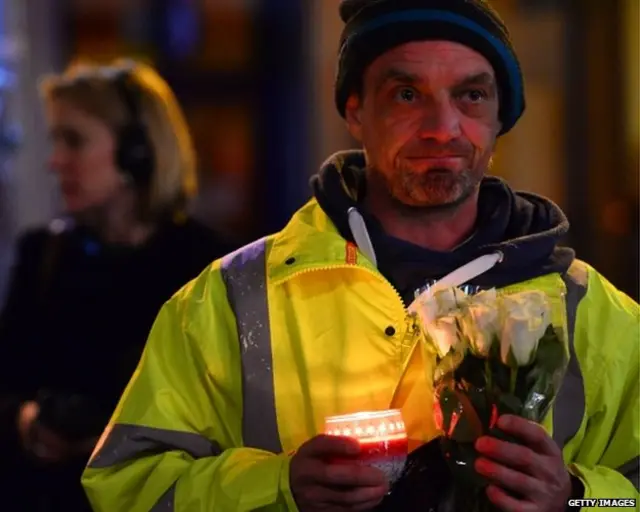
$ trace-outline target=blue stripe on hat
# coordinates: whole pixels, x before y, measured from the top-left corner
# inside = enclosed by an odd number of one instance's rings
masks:
[[[366,33],[392,23],[403,22],[428,21],[441,21],[457,25],[467,29],[481,36],[491,44],[505,63],[513,95],[512,102],[513,108],[509,114],[508,125],[512,126],[516,121],[518,116],[522,109],[522,95],[523,85],[517,62],[512,53],[504,43],[483,27],[468,18],[448,11],[436,10],[405,10],[388,14],[364,23],[352,33],[345,42],[343,49],[351,41]]]

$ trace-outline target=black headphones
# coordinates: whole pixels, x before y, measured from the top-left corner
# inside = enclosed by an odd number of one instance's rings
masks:
[[[149,186],[155,168],[156,160],[154,150],[146,128],[142,122],[140,108],[141,93],[138,86],[132,82],[130,70],[126,69],[116,75],[114,83],[123,102],[128,112],[128,120],[124,126],[117,131],[116,138],[116,145],[115,162],[119,169],[131,178],[136,186],[143,187]]]

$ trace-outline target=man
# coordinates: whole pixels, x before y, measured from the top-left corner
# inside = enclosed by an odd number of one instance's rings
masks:
[[[487,496],[502,511],[562,512],[571,497],[636,498],[638,471],[638,305],[610,285],[601,275],[556,244],[569,228],[564,214],[549,200],[530,194],[515,194],[502,180],[485,177],[498,136],[510,130],[525,109],[520,70],[506,27],[483,0],[343,0],[340,12],[346,24],[341,44],[335,99],[352,135],[362,142],[364,152],[339,154],[330,159],[313,181],[315,198],[295,214],[284,230],[218,261],[162,308],[139,366],[82,479],[96,511],[126,511],[338,510],[372,510],[389,490],[381,472],[347,462],[359,452],[356,441],[319,435],[326,416],[400,407],[414,448],[438,436],[431,416],[432,390],[426,376],[429,364],[414,350],[421,333],[407,309],[415,290],[465,265],[469,285],[542,289],[556,300],[566,294],[572,361],[546,429],[510,415],[500,418],[498,426],[522,442],[517,445],[486,437],[479,439],[477,471],[493,479]]]

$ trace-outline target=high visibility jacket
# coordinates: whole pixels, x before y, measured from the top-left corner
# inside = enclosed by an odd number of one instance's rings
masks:
[[[414,447],[438,435],[432,419],[431,363],[415,347],[421,332],[393,287],[358,250],[346,243],[314,200],[301,209],[282,232],[258,241],[216,262],[168,301],[159,314],[138,367],[81,479],[96,512],[191,511],[297,510],[289,486],[290,453],[308,439],[323,431],[325,416],[400,407]],[[549,274],[499,291],[538,289],[547,293],[555,304],[553,320],[568,326],[571,360],[561,391],[543,425],[562,448],[568,469],[585,483],[585,497],[637,498],[639,447],[639,306],[586,264],[576,261],[565,275]]]

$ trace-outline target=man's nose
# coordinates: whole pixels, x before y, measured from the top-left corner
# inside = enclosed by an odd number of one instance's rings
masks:
[[[446,100],[434,99],[425,106],[420,127],[420,137],[426,139],[432,139],[441,143],[445,143],[460,137],[461,133],[460,120],[460,113],[451,102]]]

